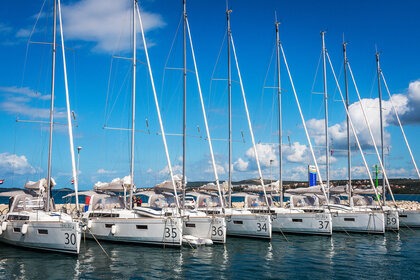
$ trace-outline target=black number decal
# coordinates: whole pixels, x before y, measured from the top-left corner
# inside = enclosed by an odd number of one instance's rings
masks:
[[[72,244],[70,245],[75,245],[76,243],[76,235],[74,233],[70,234],[69,233],[65,233],[65,245]]]
[[[259,232],[263,230],[266,232],[267,232],[267,227],[266,223],[262,224],[261,223],[257,223],[257,231]]]
[[[319,229],[328,229],[329,223],[329,221],[319,221]]]
[[[169,237],[176,238],[177,236],[176,228],[172,228],[166,227],[165,230],[165,238],[171,238]]]
[[[223,236],[223,231],[221,226],[216,228],[216,226],[212,226],[212,236]]]
[[[395,225],[397,221],[395,217],[391,218],[387,217],[387,225]]]

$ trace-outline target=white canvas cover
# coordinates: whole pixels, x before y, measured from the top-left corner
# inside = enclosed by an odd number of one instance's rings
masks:
[[[35,181],[28,181],[25,185],[24,187],[27,189],[43,192],[47,189],[48,180],[45,178],[43,178],[38,181],[34,182]],[[51,187],[54,187],[56,184],[55,180],[52,177],[51,179]]]
[[[97,191],[105,191],[120,192],[125,190],[129,190],[131,185],[131,176],[126,176],[122,178],[116,178],[114,179],[110,182],[102,182],[98,181],[94,186],[94,190]],[[133,189],[135,189],[135,186],[133,186]]]

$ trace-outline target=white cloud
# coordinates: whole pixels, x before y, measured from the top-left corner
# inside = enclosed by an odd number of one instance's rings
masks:
[[[258,155],[259,160],[261,167],[268,167],[271,165],[278,165],[277,159],[276,146],[277,145],[269,144],[264,144],[258,143],[257,145],[256,143],[256,148]],[[246,157],[255,161],[255,154],[253,146],[246,151]],[[271,163],[270,165],[270,161],[272,161]]]
[[[417,113],[420,109],[420,80],[409,83],[408,92],[404,94],[395,94],[391,95],[391,100],[382,100],[382,111],[385,128],[394,125],[398,125],[393,107],[394,106],[399,116],[403,123],[420,123],[420,114]],[[349,112],[353,125],[356,130],[359,140],[363,148],[372,148],[373,144],[369,130],[362,109],[363,106],[374,140],[377,145],[380,143],[380,129],[379,98],[370,99],[366,98],[354,103],[349,106]],[[346,119],[340,123],[332,124],[328,130],[331,141],[331,148],[336,149],[347,148],[347,130]],[[316,145],[322,146],[325,145],[325,125],[323,119],[311,119],[307,121],[308,130]],[[391,135],[386,129],[384,132],[384,146],[390,146],[391,140]],[[351,139],[354,139],[352,130],[350,130]]]
[[[115,171],[108,170],[101,168],[97,170],[97,174],[114,174],[117,172]]]
[[[317,158],[317,162],[318,164],[322,164],[325,165],[326,163],[326,155],[323,155]],[[329,157],[330,163],[331,164],[335,163],[337,162],[337,158],[333,156],[331,156]]]
[[[249,162],[245,160],[241,159],[243,158],[238,158],[238,160],[234,162],[234,169],[238,171],[246,171],[248,170]]]
[[[49,118],[49,102],[46,102],[46,108],[37,108],[31,107],[35,100],[47,101],[51,99],[49,95],[44,95],[27,87],[20,88],[12,86],[13,87],[0,87],[0,91],[4,98],[0,104],[0,109],[5,112],[14,115],[29,117],[33,117],[45,119]],[[65,110],[61,108],[56,108],[54,118],[65,118],[66,116]]]
[[[1,172],[5,174],[8,173],[12,173],[20,175],[29,174],[34,174],[36,171],[36,169],[30,165],[27,159],[24,155],[19,156],[15,154],[5,153],[1,153],[0,156],[0,168]]]
[[[223,175],[227,173],[227,172],[224,166],[216,162],[216,171],[218,175]],[[213,174],[214,172],[213,166],[211,161],[208,161],[207,164],[208,164],[207,167],[204,172],[206,173]]]
[[[132,8],[130,1],[101,0],[102,1],[92,0],[83,0],[70,5],[63,6],[63,22],[65,30],[66,39],[93,42],[95,45],[94,50],[102,52],[112,52],[118,50],[130,50],[131,36],[130,32],[131,28]],[[146,33],[151,30],[163,27],[165,24],[161,16],[153,13],[147,12],[140,8],[142,16],[143,26]]]
[[[308,152],[308,147],[305,145],[298,143],[300,142],[295,142],[290,146],[284,146],[284,155],[287,161],[295,163],[303,163],[308,162],[307,154]]]

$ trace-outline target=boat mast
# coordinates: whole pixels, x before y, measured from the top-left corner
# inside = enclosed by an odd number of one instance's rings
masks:
[[[228,206],[232,208],[232,150],[232,119],[231,121],[232,115],[232,106],[231,85],[232,87],[231,80],[231,60],[230,53],[231,43],[230,45],[231,38],[230,15],[230,13],[233,11],[227,8],[226,14],[227,18],[227,53],[228,75],[228,128],[229,132],[228,139],[229,150],[228,155],[229,159],[228,165],[229,163],[228,172],[228,189],[229,191]]]
[[[383,167],[384,168],[385,168],[384,147],[384,131],[383,122],[382,103],[382,99],[381,80],[380,76],[381,74],[380,63],[379,54],[380,53],[376,52],[375,57],[376,57],[377,75],[378,86],[379,104],[380,127],[381,147],[381,159]],[[382,175],[383,201],[383,205],[386,205],[386,197],[385,199],[386,194],[385,185],[384,174],[382,171]]]
[[[74,152],[73,129],[72,123],[71,112],[69,93],[68,87],[67,68],[65,50],[62,19],[61,5],[61,1],[58,0],[58,13],[60,30],[61,40],[61,45],[63,64],[63,68],[64,78],[66,102],[67,114],[67,122],[69,138],[69,144],[71,159],[72,169],[72,173],[75,195],[76,209],[79,209],[78,188],[78,168],[76,168],[75,156]]]
[[[322,41],[322,48],[323,70],[323,78],[324,96],[325,118],[325,134],[326,156],[326,173],[327,195],[328,195],[327,199],[329,199],[329,195],[330,181],[329,171],[330,151],[329,143],[328,122],[329,124],[328,117],[328,94],[327,90],[326,69],[326,54],[325,39],[325,35],[326,31],[322,31],[321,33]]]
[[[186,56],[187,56],[186,52],[187,44],[186,35],[187,37],[186,30],[187,13],[186,8],[186,0],[183,0],[183,160],[182,167],[183,171],[182,182],[182,193],[183,191],[182,204],[185,208],[186,182],[186,129],[187,113],[186,109],[187,105],[186,106],[187,100],[187,68],[186,70],[187,65]]]
[[[280,23],[276,21],[275,23],[276,35],[276,47],[277,69],[277,88],[278,104],[279,134],[279,139],[278,137],[279,145],[279,180],[280,202],[280,206],[283,207],[283,191],[282,168],[282,164],[283,162],[282,157],[283,153],[282,144],[282,104],[281,91],[280,68],[280,48],[279,27]]]
[[[188,18],[186,18],[186,23],[191,52],[192,58],[192,60],[194,67],[199,96],[202,110],[206,133],[209,145],[211,160],[213,168],[214,176],[218,190],[219,198],[220,196],[221,206],[223,210],[223,213],[225,208],[225,204],[222,193],[217,172],[216,164],[214,156],[213,147],[207,119],[203,96],[202,94],[201,85],[198,73],[197,63],[196,62],[194,49],[192,41],[191,34],[188,21]]]
[[[346,115],[347,133],[348,163],[348,188],[349,202],[351,207],[352,201],[351,199],[352,195],[352,188],[351,169],[351,159],[350,138],[350,125],[349,114],[347,114],[347,113],[349,109],[349,99],[348,88],[347,67],[347,61],[348,63],[346,51],[347,42],[343,42],[343,55],[344,71],[345,93],[346,100],[345,101]]]
[[[132,201],[134,182],[134,150],[135,144],[134,146],[135,140],[135,122],[136,88],[136,10],[137,0],[133,0],[133,27],[132,25],[133,30],[133,47],[132,70],[132,119],[131,140],[131,144],[130,177],[130,188],[129,205],[129,209],[132,209]]]
[[[52,159],[52,147],[53,133],[54,111],[55,87],[55,79],[56,57],[56,28],[57,6],[56,1],[54,0],[53,17],[53,33],[52,56],[52,62],[51,95],[49,125],[49,142],[48,155],[47,178],[47,196],[46,211],[50,211],[51,187],[52,182],[51,177],[52,165],[51,167]]]

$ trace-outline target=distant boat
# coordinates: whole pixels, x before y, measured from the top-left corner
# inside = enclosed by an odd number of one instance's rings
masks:
[[[0,241],[6,243],[16,246],[47,251],[53,251],[74,254],[79,254],[81,235],[81,226],[79,221],[74,221],[70,215],[56,210],[54,202],[50,195],[51,190],[55,183],[51,175],[52,147],[54,116],[53,112],[54,106],[55,77],[56,41],[56,21],[58,16],[60,28],[62,26],[61,17],[61,9],[60,0],[54,1],[54,17],[52,55],[52,69],[53,77],[51,81],[51,101],[49,127],[49,137],[48,166],[47,177],[35,182],[29,182],[25,184],[25,191],[21,191],[10,193],[1,193],[1,195],[10,195],[9,207],[9,211],[4,217],[1,223],[0,234]],[[70,109],[67,82],[66,84],[67,116],[69,135],[73,178],[76,180],[74,186],[77,193],[77,178],[75,170],[74,148],[72,134],[72,124],[70,116]],[[66,75],[66,70],[63,34],[60,35],[62,39],[61,44],[63,55],[63,60],[64,74]],[[65,76],[65,82],[68,78]]]

